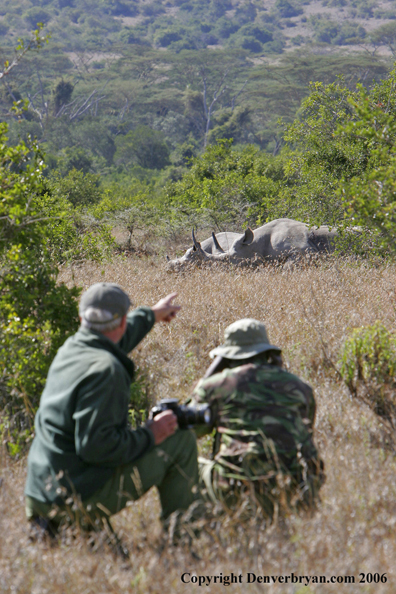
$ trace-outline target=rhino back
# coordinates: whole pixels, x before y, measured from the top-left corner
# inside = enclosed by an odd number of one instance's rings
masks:
[[[241,258],[248,258],[258,254],[263,257],[272,258],[277,258],[282,254],[292,250],[303,251],[312,248],[309,241],[307,224],[286,218],[274,220],[260,227],[253,232],[253,241],[247,245],[243,240],[243,236],[235,242],[230,253],[234,256]]]
[[[216,235],[217,240],[221,247],[224,251],[228,252],[236,239],[240,238],[244,234],[240,234],[233,232],[221,232]],[[211,237],[201,242],[201,246],[203,250],[209,254],[213,254],[216,250],[212,237]]]
[[[278,255],[282,253],[293,251],[302,252],[312,248],[309,241],[309,232],[307,226],[303,223],[289,219],[278,220],[278,224],[273,228],[271,236],[271,248],[274,253],[269,255]]]

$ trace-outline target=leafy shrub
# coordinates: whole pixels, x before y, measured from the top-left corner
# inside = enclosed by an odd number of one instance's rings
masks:
[[[182,38],[182,34],[176,30],[164,30],[158,32],[153,41],[160,46],[164,47],[168,47],[172,43],[178,41]]]
[[[290,2],[287,0],[276,0],[274,7],[281,17],[286,18],[294,17],[299,15],[303,13],[303,9],[302,9],[295,4]]]
[[[361,26],[355,23],[346,22],[342,24],[337,36],[333,39],[333,44],[344,45],[359,43],[366,37],[366,30]]]
[[[251,36],[246,36],[241,39],[240,44],[242,48],[250,51],[254,53],[259,53],[261,52],[263,48],[261,43],[255,38]]]
[[[279,191],[279,182],[266,175],[268,168],[268,156],[260,155],[257,148],[249,146],[240,151],[232,150],[232,140],[219,140],[217,144],[208,148],[202,156],[194,159],[191,167],[181,180],[167,185],[167,204],[178,209],[185,214],[193,212],[206,216],[219,228],[231,222],[240,226],[247,221],[254,223],[259,220],[266,219]]]
[[[127,27],[122,29],[119,35],[120,41],[123,43],[139,45],[149,45],[149,42],[145,40],[140,32],[137,32],[132,28]]]
[[[99,5],[103,7],[104,11],[112,15],[119,16],[134,16],[138,14],[138,10],[136,6],[131,2],[125,2],[118,0],[100,0]],[[62,0],[60,1],[66,1]]]
[[[61,151],[57,160],[56,161],[59,171],[62,175],[62,177],[70,173],[73,169],[82,172],[85,174],[89,173],[92,166],[92,159],[85,149],[78,147],[67,147],[62,151]]]
[[[217,21],[215,25],[216,29],[216,33],[222,38],[226,39],[239,30],[240,24],[236,22],[226,18],[222,18]]]
[[[264,44],[268,42],[273,40],[273,36],[272,32],[264,28],[263,28],[249,24],[242,27],[239,31],[239,33],[248,36],[255,38],[259,42]]]
[[[396,419],[395,377],[396,373],[396,334],[387,330],[381,322],[377,321],[374,325],[355,329],[345,342],[340,358],[341,368],[341,374],[352,395],[361,399],[367,403],[375,413],[387,420],[394,426]]]
[[[9,26],[5,23],[4,22],[0,22],[0,35],[5,35],[7,34],[9,30]]]
[[[37,199],[44,191],[42,172],[44,165],[38,147],[31,141],[8,148],[6,141],[7,126],[3,123],[0,127],[0,359],[1,363],[0,388],[0,408],[2,412],[2,437],[14,444],[14,453],[18,450],[20,428],[29,432],[50,363],[57,349],[78,324],[76,297],[79,291],[57,284],[57,269],[46,248],[46,219],[38,205]]]
[[[50,176],[49,182],[50,190],[56,195],[65,197],[74,207],[87,206],[96,203],[101,199],[100,176],[95,174],[85,173],[81,170],[73,169],[63,178],[60,173],[56,172]]]
[[[242,24],[250,22],[254,22],[257,14],[257,8],[252,2],[248,1],[246,3],[240,4],[236,7],[235,14],[234,18]]]
[[[65,196],[53,192],[37,198],[37,204],[47,219],[45,223],[45,246],[53,262],[60,264],[67,262],[79,262],[87,260],[101,261],[111,255],[116,246],[112,236],[110,227],[103,222],[98,220],[90,212],[83,212],[79,209],[75,209]]]
[[[146,16],[151,16],[149,17],[155,16],[161,14],[165,12],[164,8],[160,2],[153,2],[149,4],[144,4],[141,8],[142,13]]]
[[[125,135],[117,136],[116,141],[117,151],[115,155],[115,162],[118,164],[129,165],[135,163],[144,168],[151,169],[161,169],[170,164],[169,156],[170,152],[161,132],[153,130],[147,126],[141,126]]]
[[[57,82],[53,90],[54,112],[57,115],[62,106],[70,102],[71,98],[74,88],[73,84],[69,81],[64,81],[66,80],[62,79]]]
[[[29,27],[33,28],[38,23],[46,23],[50,20],[51,16],[46,10],[40,7],[33,7],[28,9],[24,15],[24,19],[25,19]]]

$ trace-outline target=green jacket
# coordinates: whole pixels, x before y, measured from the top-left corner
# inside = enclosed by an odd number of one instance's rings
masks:
[[[134,364],[126,355],[145,337],[154,324],[154,312],[149,308],[141,307],[128,314],[126,333],[117,345],[100,333],[81,328],[60,348],[50,368],[35,420],[35,436],[28,456],[28,472],[25,494],[41,502],[63,504],[68,494],[78,493],[84,501],[105,484],[118,466],[132,462],[150,450],[154,445],[154,437],[151,431],[144,426],[132,431],[128,426],[128,405],[130,401],[130,387],[134,372]]]

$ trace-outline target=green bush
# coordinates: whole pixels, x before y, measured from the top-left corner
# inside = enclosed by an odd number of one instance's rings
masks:
[[[245,36],[240,39],[240,44],[242,48],[248,50],[253,53],[258,53],[262,52],[263,48],[262,45],[255,37],[251,36]]]
[[[0,382],[0,407],[2,419],[1,431],[4,439],[10,443],[10,451],[16,453],[20,447],[21,429],[26,436],[33,427],[33,418],[51,361],[56,351],[63,342],[78,326],[77,300],[78,291],[57,283],[58,271],[50,256],[47,247],[46,227],[48,220],[40,208],[38,199],[44,193],[44,182],[42,174],[44,164],[38,147],[31,141],[11,147],[7,145],[7,126],[3,122],[0,126],[0,359],[1,363]]]
[[[78,170],[73,168],[66,176],[62,177],[61,173],[57,171],[52,174],[49,179],[49,187],[54,196],[64,197],[75,207],[87,206],[99,202],[102,195],[100,185],[100,176],[95,174],[86,173],[82,170]]]
[[[395,378],[396,370],[396,334],[387,330],[381,322],[377,321],[374,325],[355,329],[344,343],[340,358],[340,368],[341,374],[352,395],[364,401],[372,408],[374,412],[394,425],[396,418]]]
[[[74,208],[66,197],[52,193],[47,193],[42,197],[37,197],[37,203],[46,219],[45,224],[45,243],[46,249],[54,263],[61,264],[68,262],[80,262],[88,260],[101,261],[112,254],[116,246],[110,226],[99,220],[90,212]]]
[[[170,164],[169,156],[170,151],[165,141],[162,133],[152,129],[147,126],[141,126],[125,135],[117,135],[116,142],[117,149],[114,159],[116,164],[121,164],[127,167],[134,163],[144,168],[151,169],[162,169]]]
[[[168,184],[166,189],[168,206],[179,209],[181,213],[188,214],[192,212],[206,216],[214,224],[219,228],[234,222],[239,226],[247,222],[254,224],[259,221],[265,221],[271,211],[272,205],[276,202],[279,189],[279,181],[269,175],[270,168],[269,163],[271,159],[268,155],[260,154],[256,147],[248,146],[240,150],[232,150],[232,139],[228,140],[219,140],[216,145],[209,147],[202,156],[194,159],[191,167],[181,180]]]
[[[40,7],[36,7],[32,6],[34,7],[29,8],[24,15],[24,18],[27,23],[29,27],[33,28],[39,23],[47,23],[51,18],[50,13],[46,10]]]
[[[276,0],[274,7],[281,17],[286,18],[294,17],[299,15],[303,13],[303,9],[300,8],[297,4],[293,3],[288,0]]]

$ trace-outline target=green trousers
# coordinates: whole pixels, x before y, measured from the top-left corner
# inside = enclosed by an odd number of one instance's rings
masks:
[[[195,434],[190,430],[178,430],[175,434],[168,438],[150,452],[134,462],[130,464],[118,467],[111,478],[97,491],[87,499],[82,502],[74,501],[72,505],[58,508],[26,496],[26,515],[29,520],[38,517],[50,518],[53,524],[58,525],[65,521],[79,521],[84,525],[95,524],[103,518],[112,516],[122,510],[126,505],[128,501],[137,500],[153,486],[158,488],[162,510],[161,519],[165,520],[174,512],[178,510],[186,510],[198,495],[197,489],[198,477],[197,448]]]

